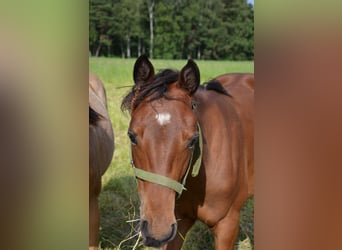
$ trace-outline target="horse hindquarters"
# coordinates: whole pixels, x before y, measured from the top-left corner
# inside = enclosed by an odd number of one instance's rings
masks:
[[[101,190],[101,177],[105,172],[110,164],[114,151],[114,135],[107,108],[106,93],[104,86],[100,79],[96,75],[89,73],[89,249],[98,249],[99,230],[100,222],[100,214],[98,202],[98,198]]]

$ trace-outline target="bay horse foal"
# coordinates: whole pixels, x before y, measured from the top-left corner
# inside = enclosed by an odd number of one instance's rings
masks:
[[[98,249],[98,244],[100,220],[98,201],[98,197],[101,190],[101,177],[105,172],[111,162],[114,150],[114,136],[110,119],[108,114],[107,107],[106,93],[103,84],[98,77],[90,73],[89,76],[89,249],[93,250]]]
[[[138,181],[138,192],[141,203],[140,210],[140,228],[144,244],[153,247],[162,247],[168,250],[181,248],[185,235],[197,219],[208,225],[214,235],[216,250],[232,250],[238,234],[240,210],[247,198],[253,195],[254,160],[253,155],[253,120],[254,78],[253,74],[228,74],[220,76],[200,87],[200,73],[196,64],[190,59],[180,72],[167,69],[155,75],[153,66],[144,54],[136,60],[133,73],[135,85],[123,101],[122,108],[130,111],[131,117],[128,133],[131,143],[133,169]]]

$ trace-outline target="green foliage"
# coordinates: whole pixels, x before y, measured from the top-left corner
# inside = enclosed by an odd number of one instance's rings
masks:
[[[180,26],[174,21],[175,16],[169,14],[175,12],[175,5],[170,5],[159,4],[156,6],[155,17],[155,44],[154,57],[159,58],[170,59],[181,58],[181,55],[179,49],[182,45],[181,42],[183,38],[183,34],[180,29]]]
[[[109,114],[111,118],[115,135],[115,153],[111,164],[102,179],[102,191],[99,199],[101,214],[100,244],[103,249],[113,250],[118,248],[121,241],[120,249],[132,249],[138,238],[136,234],[138,227],[138,221],[131,221],[139,218],[139,202],[135,180],[129,160],[129,140],[127,136],[127,132],[129,121],[129,115],[121,112],[120,107],[121,101],[124,96],[129,90],[133,83],[132,76],[132,71],[135,59],[108,58],[90,58],[89,63],[90,70],[98,75],[103,82],[105,86],[107,94]],[[210,61],[197,61],[201,74],[201,82],[204,82],[214,77],[224,73],[233,72],[254,72],[254,62]],[[240,232],[237,244],[237,249],[242,250],[250,250],[253,243],[253,231],[254,227],[253,218],[253,211],[254,209],[253,200],[249,200],[244,207],[240,216]],[[213,249],[213,237],[209,229],[203,223],[197,222],[188,235],[183,249],[188,250],[208,249]],[[186,64],[186,60],[151,60],[157,71],[166,68],[180,69]],[[148,250],[140,245],[137,249]]]
[[[155,2],[153,13],[154,39],[153,54],[154,58],[173,59],[184,59],[188,58],[207,59],[254,60],[254,10],[252,5],[248,4],[246,0],[199,0],[195,1],[187,0],[178,1],[164,0],[90,0],[89,21],[89,48],[92,55],[101,55],[108,56],[112,55],[124,57],[134,57],[149,51],[151,44],[148,6]]]
[[[254,49],[254,13],[252,5],[248,4],[245,0],[227,0],[225,7],[225,22],[230,39],[230,47],[228,51],[228,59],[235,60],[253,60],[254,56],[253,47]]]
[[[112,5],[108,1],[104,0],[90,0],[89,5],[89,51],[94,55],[99,55],[101,51],[100,51],[102,47],[107,47],[107,53],[108,55],[109,48],[112,42],[109,32],[111,27],[113,13],[112,10]]]

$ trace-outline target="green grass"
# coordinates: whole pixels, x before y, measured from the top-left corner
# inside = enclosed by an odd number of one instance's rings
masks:
[[[109,250],[118,249],[118,245],[124,240],[134,235],[138,226],[138,222],[125,222],[139,218],[139,204],[135,179],[129,161],[129,141],[127,135],[127,130],[130,118],[128,114],[123,114],[120,109],[122,99],[128,92],[133,83],[132,76],[133,66],[136,59],[102,58],[89,58],[89,69],[98,75],[105,85],[107,93],[109,113],[112,121],[115,135],[115,151],[112,163],[105,174],[102,179],[102,192],[99,199],[101,210],[100,244],[103,249]],[[196,61],[200,69],[201,75],[201,82],[207,81],[221,74],[232,72],[254,72],[254,62],[206,61]],[[247,202],[242,211],[240,217],[241,223],[237,249],[243,250],[252,249],[254,238],[254,222],[253,224],[254,211],[253,198]],[[183,249],[188,250],[213,249],[213,238],[210,232],[204,224],[197,222],[190,232],[187,236]],[[186,60],[151,60],[154,66],[156,71],[166,68],[170,68],[179,70],[186,64]],[[132,239],[123,242],[120,249],[132,249],[138,237],[137,236]],[[149,249],[142,247],[138,247],[138,249]]]

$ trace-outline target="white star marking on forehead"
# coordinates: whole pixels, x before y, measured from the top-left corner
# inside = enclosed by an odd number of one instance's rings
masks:
[[[167,124],[170,123],[171,119],[171,115],[168,113],[159,113],[161,114],[157,114],[155,117],[160,125],[162,126]]]

